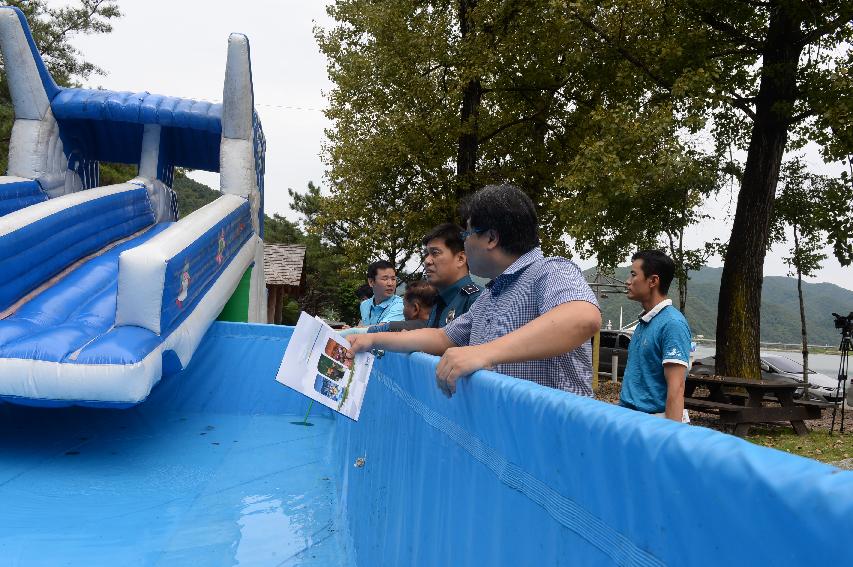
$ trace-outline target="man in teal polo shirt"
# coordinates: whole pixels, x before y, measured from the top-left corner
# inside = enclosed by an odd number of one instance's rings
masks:
[[[372,263],[368,266],[367,277],[368,283],[373,291],[373,297],[365,300],[360,305],[361,325],[368,326],[391,321],[404,321],[403,304],[402,298],[396,295],[397,280],[394,265],[387,261],[381,260]]]
[[[463,239],[461,238],[462,226],[446,222],[436,227],[422,239],[424,249],[424,278],[436,287],[439,293],[436,304],[431,312],[427,327],[442,328],[455,319],[467,312],[482,292],[481,288],[474,283],[470,277]]]
[[[628,298],[640,302],[644,310],[634,331],[629,346],[627,363],[620,396],[620,404],[628,408],[665,417],[676,421],[689,422],[684,405],[684,385],[690,362],[691,334],[687,321],[681,312],[673,306],[667,294],[674,275],[675,268],[673,260],[659,250],[644,250],[633,255],[629,277],[626,282]]]

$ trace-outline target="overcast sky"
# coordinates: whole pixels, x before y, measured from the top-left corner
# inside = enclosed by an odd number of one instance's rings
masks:
[[[232,32],[244,32],[250,39],[256,104],[267,138],[266,211],[294,218],[289,208],[288,187],[303,191],[309,181],[323,185],[324,168],[320,155],[329,123],[322,114],[331,85],[326,74],[326,63],[314,40],[313,26],[330,26],[323,0],[244,0],[240,2],[213,0],[204,1],[120,0],[124,17],[115,22],[113,34],[76,38],[74,42],[90,61],[103,68],[108,75],[90,79],[89,85],[118,90],[141,91],[220,102],[221,98],[228,35]],[[734,204],[725,193],[707,208],[714,218],[693,231],[688,239],[693,244],[699,244],[712,235],[727,241]],[[831,256],[815,281],[825,281],[853,290],[853,268],[841,268]],[[786,253],[785,246],[776,246],[767,257],[764,275],[787,275],[787,268],[781,260]],[[195,171],[193,177],[218,189],[218,175]],[[814,151],[807,156],[813,167],[820,170],[823,166]],[[51,0],[52,5],[67,5],[65,0]],[[578,262],[586,269],[594,262]],[[838,306],[842,311],[853,307]],[[719,259],[710,265],[720,266]]]

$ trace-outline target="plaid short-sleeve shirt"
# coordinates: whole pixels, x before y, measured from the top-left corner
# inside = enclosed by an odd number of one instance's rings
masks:
[[[523,255],[500,275],[488,284],[482,294],[466,313],[446,326],[444,330],[451,342],[460,346],[484,344],[514,331],[559,305],[573,301],[586,301],[598,307],[596,298],[580,270],[572,261],[562,258],[545,258],[538,247]],[[498,365],[495,371],[515,377],[530,380],[543,385],[571,392],[579,395],[592,396],[591,346],[588,341],[573,351],[548,359]]]

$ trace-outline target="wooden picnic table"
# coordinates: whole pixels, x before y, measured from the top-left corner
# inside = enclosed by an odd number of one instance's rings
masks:
[[[809,431],[803,420],[820,418],[825,403],[794,399],[794,392],[799,386],[793,382],[767,379],[755,380],[740,378],[689,374],[686,379],[685,392],[685,408],[719,414],[721,423],[732,426],[734,434],[741,437],[746,435],[751,424],[774,422],[790,422],[797,435],[806,435]],[[708,397],[693,397],[698,386],[708,387],[709,393]],[[746,391],[745,395],[729,391],[733,389],[742,389]],[[767,406],[765,402],[778,402],[778,406]]]

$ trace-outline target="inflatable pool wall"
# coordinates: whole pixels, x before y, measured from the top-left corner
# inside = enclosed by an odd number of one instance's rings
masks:
[[[293,328],[217,322],[210,326],[187,369],[162,381],[145,403],[120,411],[72,407],[47,410],[0,403],[0,510],[0,551],[4,565],[116,565],[157,565],[351,567],[679,566],[853,565],[853,550],[843,532],[853,513],[853,473],[704,428],[677,423],[482,370],[459,384],[459,392],[448,401],[434,385],[435,356],[388,354],[376,361],[358,423],[315,404],[303,426],[310,400],[274,380]]]
[[[229,36],[222,104],[150,94],[60,87],[55,84],[36,47],[23,13],[15,7],[0,7],[0,44],[15,112],[7,176],[0,178],[0,291],[0,399],[27,405],[84,405],[126,407],[143,401],[162,376],[187,366],[204,334],[229,300],[244,307],[238,318],[251,322],[266,322],[266,291],[263,270],[263,187],[265,139],[254,105],[248,38],[237,33]],[[222,197],[179,221],[176,196],[171,187],[175,166],[220,172]],[[138,175],[124,184],[99,187],[99,162],[138,164]]]

